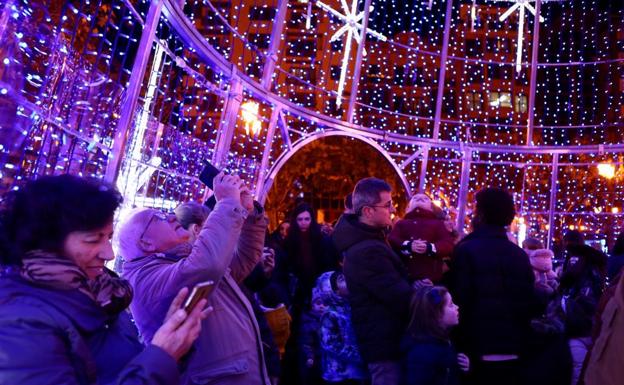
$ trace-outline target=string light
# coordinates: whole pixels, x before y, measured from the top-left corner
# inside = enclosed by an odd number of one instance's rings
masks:
[[[412,191],[421,186],[434,197],[445,196],[445,208],[458,206],[464,147],[445,148],[431,141],[438,111],[440,139],[453,143],[486,144],[500,147],[524,144],[531,95],[529,66],[534,20],[529,16],[521,29],[518,12],[502,18],[510,2],[482,1],[453,1],[447,57],[442,64],[446,1],[384,1],[374,1],[375,11],[370,14],[369,27],[388,39],[367,39],[353,123],[374,130],[372,136],[402,170]],[[39,174],[69,172],[101,178],[107,165],[139,41],[150,1],[111,1],[96,7],[87,0],[45,7],[32,1],[22,0],[0,11],[9,16],[0,44],[0,94],[11,101],[15,128],[1,150],[3,191],[18,187],[22,181]],[[256,103],[252,115],[267,128],[275,105],[263,89],[243,87],[242,96],[232,90],[233,81],[178,34],[172,19],[161,18],[149,65],[162,54],[162,61],[145,80],[138,119],[129,136],[139,139],[137,153],[121,154],[154,172],[138,191],[134,204],[164,205],[176,201],[203,198],[205,190],[195,177],[205,159],[212,159],[221,142],[219,128],[231,129],[231,145],[226,148],[224,166],[255,184],[299,140],[328,130],[318,118],[312,121],[295,110],[281,112],[265,168],[261,169],[269,130],[253,131],[243,116],[248,110],[247,102]],[[548,28],[540,28],[533,143],[551,146],[621,143],[624,123],[624,85],[620,72],[624,35],[624,12],[618,2],[602,3],[583,1],[542,1],[541,14]],[[320,114],[346,119],[346,96],[337,96],[342,72],[345,90],[350,89],[356,54],[345,55],[347,40],[331,40],[345,22],[310,2],[290,0],[277,51],[271,53],[271,33],[279,10],[262,0],[219,2],[188,0],[182,9],[199,34],[241,74],[260,82],[267,62],[276,61],[269,88],[272,93]],[[624,184],[618,183],[624,163],[621,154],[600,151],[590,154],[560,154],[555,200],[555,236],[571,226],[609,233],[623,225],[619,209],[624,203]],[[547,236],[553,154],[474,151],[468,168],[467,191],[469,203],[478,189],[492,184],[512,189],[529,236]],[[613,179],[602,178],[596,166],[603,163],[614,165]],[[235,125],[224,121],[224,110],[238,102]],[[396,135],[411,139],[425,138],[427,142],[396,142],[387,138]],[[325,1],[328,8],[341,9],[340,1]],[[438,87],[444,87],[439,108],[436,103]],[[445,65],[446,77],[439,83],[440,66]],[[517,67],[517,53],[521,51],[522,65]]]

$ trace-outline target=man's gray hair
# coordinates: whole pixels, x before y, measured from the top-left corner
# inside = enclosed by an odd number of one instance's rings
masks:
[[[391,186],[383,180],[372,177],[365,178],[358,181],[354,189],[352,198],[353,204],[353,210],[359,215],[361,215],[362,207],[375,205],[381,202],[380,193],[385,192],[391,192],[392,190]]]

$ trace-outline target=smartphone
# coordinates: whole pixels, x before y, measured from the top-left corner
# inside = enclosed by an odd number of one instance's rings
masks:
[[[214,288],[214,281],[206,281],[197,284],[194,286],[190,294],[184,304],[184,310],[189,314],[201,299],[207,298],[212,292]]]
[[[204,161],[205,165],[201,172],[199,176],[199,180],[212,190],[214,186],[214,177],[219,174],[220,171],[213,165],[209,161]]]

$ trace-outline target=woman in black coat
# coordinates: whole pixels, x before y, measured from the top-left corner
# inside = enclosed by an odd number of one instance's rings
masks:
[[[293,304],[295,306],[306,306],[310,304],[311,291],[320,275],[325,272],[335,270],[338,266],[338,254],[330,237],[322,233],[321,227],[316,221],[314,208],[304,203],[296,207],[292,216],[289,231],[284,243],[284,248],[286,256],[286,264],[296,280]]]

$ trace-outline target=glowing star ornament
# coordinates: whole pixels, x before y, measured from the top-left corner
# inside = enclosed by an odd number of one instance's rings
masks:
[[[346,33],[346,38],[345,47],[337,93],[336,104],[338,108],[341,103],[342,96],[344,89],[349,57],[350,57],[352,40],[356,40],[356,43],[361,44],[363,26],[361,22],[365,14],[364,10],[358,13],[358,0],[353,0],[350,8],[345,0],[341,0],[341,4],[344,12],[343,14],[320,1],[316,1],[316,5],[346,23],[330,38],[330,43],[338,40],[342,35]],[[371,35],[382,41],[388,41],[385,36],[373,30],[367,28],[365,32]],[[371,12],[375,8],[371,6],[368,11]],[[366,56],[365,48],[361,53]]]
[[[515,0],[515,4],[509,8],[506,12],[501,15],[499,19],[501,22],[505,20],[518,9],[519,14],[518,19],[518,39],[516,57],[516,72],[520,72],[522,68],[521,64],[522,60],[522,53],[524,33],[525,14],[527,10],[535,16],[536,16],[536,9],[531,3],[537,0]],[[539,21],[544,22],[545,20],[540,14]],[[510,0],[492,0],[498,2],[504,1],[507,2]],[[547,0],[541,0],[542,3],[549,1]]]

